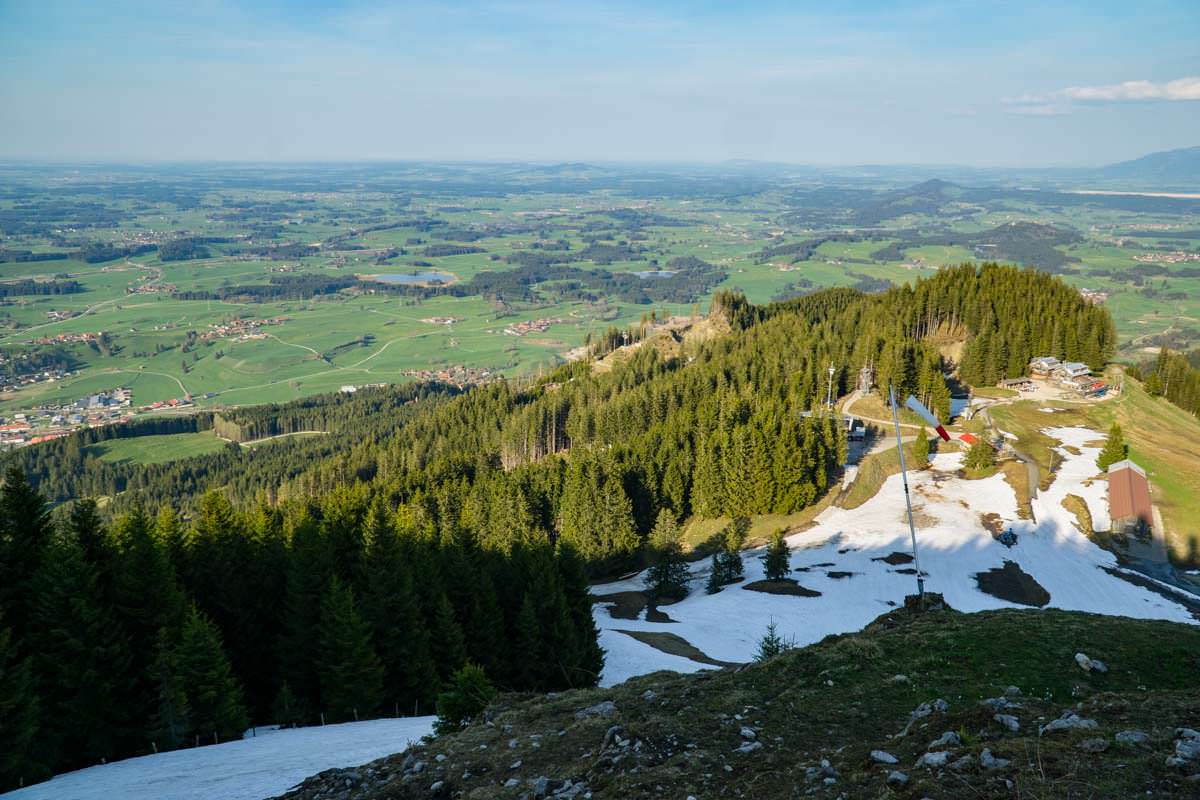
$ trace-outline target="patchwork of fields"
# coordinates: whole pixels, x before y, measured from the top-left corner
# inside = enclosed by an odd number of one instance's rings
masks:
[[[120,386],[132,387],[134,408],[188,396],[200,408],[279,402],[349,386],[438,377],[464,382],[535,372],[562,362],[572,350],[611,327],[636,326],[645,316],[702,313],[713,290],[734,287],[758,303],[840,284],[875,291],[966,260],[1018,261],[1058,273],[1077,286],[1105,293],[1130,359],[1144,357],[1160,344],[1183,348],[1200,341],[1200,201],[1075,196],[1059,193],[972,190],[939,181],[907,186],[838,190],[787,176],[725,179],[720,175],[639,176],[577,165],[565,172],[414,167],[348,177],[336,171],[295,175],[249,170],[203,180],[185,171],[167,171],[144,183],[118,172],[84,173],[68,181],[37,171],[12,171],[0,196],[0,286],[13,289],[0,298],[0,352],[17,373],[23,368],[14,353],[38,353],[68,367],[56,380],[11,384],[0,395],[0,416],[67,402]],[[17,293],[32,280],[35,285],[79,284],[73,293]]]

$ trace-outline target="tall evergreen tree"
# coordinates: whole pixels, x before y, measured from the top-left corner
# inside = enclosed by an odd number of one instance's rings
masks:
[[[913,467],[916,469],[923,469],[929,466],[930,442],[928,433],[925,427],[921,426],[913,444]]]
[[[11,463],[5,472],[3,485],[0,489],[0,611],[13,631],[19,646],[26,636],[36,597],[30,586],[51,536],[52,529],[45,500],[28,482],[23,470]]]
[[[128,641],[109,609],[99,601],[95,578],[77,543],[64,537],[51,541],[33,583],[36,606],[31,620],[33,627],[29,647],[35,654],[44,721],[38,749],[56,771],[90,765],[116,756],[131,734],[128,704],[133,682]]]
[[[179,682],[185,691],[190,725],[189,733],[203,742],[222,741],[240,737],[250,722],[243,701],[243,692],[224,650],[219,629],[194,605],[184,623],[174,656]]]
[[[0,628],[0,792],[19,786],[23,782],[31,782],[45,775],[45,765],[39,765],[32,758],[34,744],[39,722],[39,704],[34,677],[32,658],[19,658],[9,628]]]
[[[369,716],[382,701],[384,670],[372,645],[369,627],[357,611],[352,589],[334,577],[322,606],[320,626],[317,632],[317,671],[320,682],[322,708],[336,721]]]
[[[149,673],[154,690],[154,710],[149,729],[149,735],[155,747],[160,750],[175,749],[187,743],[187,736],[191,726],[186,687],[180,674],[175,651],[177,644],[175,638],[182,633],[182,625],[179,631],[172,632],[165,628],[159,630],[155,645],[154,658]]]
[[[432,656],[441,680],[446,680],[466,662],[466,646],[464,636],[453,607],[444,592],[438,596],[433,609],[434,612],[430,629]]]
[[[791,570],[790,563],[790,552],[782,530],[778,530],[773,533],[769,544],[762,558],[766,580],[774,581],[784,580]]]
[[[1104,446],[1097,458],[1097,465],[1100,470],[1107,471],[1109,466],[1122,460],[1127,457],[1128,448],[1125,442],[1123,432],[1119,424],[1115,423],[1110,427],[1109,433]]]
[[[650,553],[652,562],[646,576],[647,592],[654,600],[679,600],[687,595],[690,572],[686,561],[683,556],[680,540],[681,532],[673,514],[669,509],[664,508],[660,512],[649,538]]]

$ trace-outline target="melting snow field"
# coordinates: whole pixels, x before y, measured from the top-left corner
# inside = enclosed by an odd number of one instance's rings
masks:
[[[1107,483],[1094,464],[1102,435],[1084,428],[1050,428],[1044,432],[1061,442],[1057,450],[1063,459],[1052,485],[1032,501],[1035,521],[1018,518],[1016,495],[1001,473],[982,480],[966,480],[953,474],[961,467],[961,453],[936,455],[931,469],[909,474],[922,570],[926,575],[926,591],[941,592],[951,607],[966,612],[1025,606],[982,592],[975,576],[1013,562],[1050,594],[1049,607],[1132,617],[1197,622],[1183,606],[1104,572],[1117,566],[1116,556],[1092,543],[1077,527],[1075,516],[1061,505],[1069,493],[1085,500],[1097,531],[1109,528],[1106,497]],[[790,536],[792,575],[802,587],[822,593],[818,598],[772,595],[741,588],[764,577],[759,550],[744,553],[745,580],[711,596],[703,593],[709,562],[693,565],[692,593],[683,601],[662,608],[675,623],[660,623],[612,618],[604,604],[597,604],[594,612],[608,656],[601,684],[611,686],[632,676],[659,670],[694,671],[708,667],[680,656],[667,655],[618,631],[627,630],[670,632],[682,637],[714,660],[750,661],[769,621],[774,620],[782,636],[805,646],[830,634],[857,631],[916,591],[913,564],[884,562],[891,553],[911,554],[900,475],[887,478],[877,495],[857,509],[829,508],[817,517],[814,528]],[[993,514],[1018,536],[1015,546],[1005,547],[983,525],[984,514]],[[642,574],[604,587],[601,593],[643,589]]]
[[[354,766],[400,751],[432,730],[433,716],[378,720],[287,730],[260,730],[257,737],[215,745],[134,758],[60,775],[49,781],[3,795],[8,800],[232,800],[259,800],[281,794],[308,777],[329,768]]]

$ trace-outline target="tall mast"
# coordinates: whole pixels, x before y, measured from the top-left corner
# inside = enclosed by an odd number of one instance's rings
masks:
[[[916,574],[919,603],[924,597],[924,584],[919,562],[918,550],[910,496],[906,473],[906,465],[903,450],[903,444],[896,400],[893,386],[889,380],[889,395],[894,423],[905,499]]]

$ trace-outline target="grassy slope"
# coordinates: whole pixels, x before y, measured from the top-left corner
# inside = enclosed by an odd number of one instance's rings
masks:
[[[147,436],[109,440],[88,447],[89,452],[104,461],[115,463],[157,464],[219,451],[226,443],[209,431],[205,432]]]
[[[1124,395],[1111,401],[1090,405],[1053,402],[1042,403],[1027,401],[994,408],[991,414],[999,427],[1021,437],[1020,447],[1038,462],[1043,475],[1047,474],[1054,456],[1051,449],[1057,442],[1039,431],[1043,428],[1083,424],[1105,433],[1114,421],[1119,423],[1130,446],[1130,456],[1147,470],[1152,486],[1154,501],[1166,524],[1168,544],[1175,558],[1200,558],[1200,421],[1165,400],[1149,397],[1136,380],[1126,378]],[[1055,414],[1039,412],[1040,406],[1065,409]]]
[[[1185,796],[1197,786],[1164,764],[1177,726],[1194,726],[1200,713],[1194,678],[1200,668],[1200,627],[1066,612],[1008,610],[967,615],[943,611],[905,620],[902,611],[858,634],[835,637],[740,671],[730,669],[688,676],[657,672],[608,690],[586,690],[543,696],[503,696],[490,707],[487,721],[413,750],[412,758],[428,763],[422,773],[405,775],[401,756],[372,763],[376,782],[348,791],[341,772],[308,781],[290,796],[314,799],[324,786],[338,789],[328,797],[385,798],[449,797],[516,798],[529,789],[525,782],[541,776],[585,782],[596,798],[735,797],[1128,798],[1136,795]],[[981,771],[977,765],[959,772],[914,767],[929,742],[949,730],[958,731],[966,743],[953,754],[978,756],[984,747],[1013,763],[998,772]],[[1002,730],[979,700],[999,695],[1011,684],[1022,690],[1019,733]],[[1068,709],[1097,721],[1097,730],[1038,736],[1038,727]],[[895,738],[916,705],[939,697],[949,702],[950,711],[917,721],[907,737]],[[805,769],[827,758],[840,775],[835,786],[805,779]],[[1133,727],[1150,733],[1151,743],[1143,749],[1114,744],[1113,734]],[[1105,675],[1085,674],[1073,661],[1079,650],[1106,661],[1111,671]],[[577,719],[576,712],[604,700],[614,700],[618,711],[612,716]],[[743,725],[754,729],[762,748],[747,754],[735,753]],[[895,793],[884,783],[890,769],[902,769],[911,779],[908,789]],[[1093,755],[1078,748],[1080,741],[1097,736],[1109,741],[1108,752]],[[868,754],[882,748],[900,759],[896,768],[872,763]],[[630,745],[604,744],[607,730],[615,724]],[[442,793],[429,791],[435,781],[443,781]],[[513,777],[522,785],[503,787]]]

